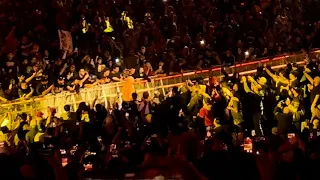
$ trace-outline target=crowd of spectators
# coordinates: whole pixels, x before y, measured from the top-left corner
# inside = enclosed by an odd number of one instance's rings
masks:
[[[259,67],[255,76],[240,76],[236,71],[232,77],[222,69],[224,77],[220,82],[216,77],[209,77],[209,83],[199,79],[190,79],[180,87],[175,87],[164,93],[155,91],[153,97],[146,91],[140,99],[134,89],[134,78],[149,80],[150,76],[175,74],[190,70],[206,68],[219,64],[233,64],[238,61],[303,50],[307,52],[314,47],[318,47],[318,1],[251,1],[165,0],[161,1],[143,0],[128,1],[124,0],[102,1],[89,0],[43,1],[38,0],[18,1],[2,0],[0,4],[1,11],[0,24],[2,50],[1,89],[0,101],[20,99],[68,90],[77,92],[82,88],[113,82],[126,81],[123,90],[123,101],[107,106],[98,103],[99,96],[90,104],[82,102],[75,111],[68,105],[64,105],[64,112],[58,115],[55,108],[48,108],[47,117],[43,111],[31,115],[23,113],[14,118],[10,111],[0,119],[0,169],[1,179],[188,179],[240,179],[251,180],[320,179],[318,171],[320,159],[320,126],[319,122],[320,114],[320,60],[319,56],[307,58],[305,67],[288,63],[286,68],[276,71],[266,65]],[[58,29],[72,32],[74,50],[70,51],[59,49]]]
[[[230,65],[240,61],[286,53],[290,53],[303,50],[307,51],[311,48],[318,47],[319,25],[318,20],[317,1],[308,1],[304,2],[296,1],[289,2],[275,1],[234,1],[228,0],[222,1],[196,0],[161,0],[157,1],[147,0],[88,0],[44,1],[38,0],[18,1],[2,0],[0,6],[2,14],[0,18],[1,72],[1,91],[0,96],[2,101],[28,98],[37,95],[45,95],[49,93],[58,93],[65,90],[76,91],[83,87],[89,87],[100,84],[123,81],[129,75],[139,79],[147,79],[151,76],[163,76],[198,69],[209,68],[215,65],[224,64]],[[71,31],[73,49],[61,49],[59,41],[58,30]],[[69,44],[72,42],[63,42]]]
[[[240,76],[236,73],[232,76],[226,75],[221,82],[212,76],[207,84],[201,79],[190,79],[180,87],[174,87],[164,94],[156,91],[153,97],[146,91],[140,100],[134,90],[129,90],[134,80],[131,76],[126,83],[125,101],[107,106],[112,108],[107,109],[101,104],[97,103],[98,97],[90,104],[82,101],[75,112],[68,104],[64,108],[64,112],[59,117],[54,108],[48,108],[48,116],[44,117],[44,112],[38,112],[33,116],[23,113],[14,118],[10,112],[0,120],[1,127],[0,136],[0,168],[1,178],[8,179],[147,179],[244,179],[248,180],[301,179],[311,180],[320,178],[318,171],[320,156],[319,146],[320,134],[319,124],[320,112],[319,90],[320,86],[319,65],[320,59],[316,57],[303,66],[288,64],[286,68],[275,72],[268,66],[259,67],[255,76]]]

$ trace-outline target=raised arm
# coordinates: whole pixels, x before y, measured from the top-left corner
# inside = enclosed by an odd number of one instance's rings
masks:
[[[27,83],[30,82],[36,75],[37,73],[36,72],[34,73],[24,81]]]
[[[30,98],[34,92],[34,90],[31,86],[31,91],[23,98],[27,99]]]
[[[278,79],[278,77],[274,74],[267,68],[266,69],[266,65],[265,68],[264,68],[266,73],[275,81],[279,80]]]
[[[308,73],[308,72],[312,72],[307,68],[306,67],[304,73],[303,71],[304,75],[309,82],[313,85],[313,79]]]
[[[80,85],[82,86],[85,81],[89,78],[89,73],[86,73],[85,77],[80,81]]]
[[[68,64],[66,62],[63,67],[59,73],[59,75],[65,74],[64,73],[67,68],[68,68]]]
[[[245,76],[244,75],[241,79],[241,81],[243,84],[244,89],[246,93],[248,93],[252,92],[247,83],[247,80]]]
[[[54,85],[51,85],[50,87],[43,92],[42,91],[42,95],[46,95],[47,94],[54,89]]]

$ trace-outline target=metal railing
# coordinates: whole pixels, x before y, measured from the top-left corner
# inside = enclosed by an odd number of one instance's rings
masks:
[[[113,83],[97,86],[90,88],[81,89],[79,94],[68,92],[63,92],[55,95],[51,94],[41,97],[35,97],[21,101],[14,101],[1,104],[0,114],[10,112],[14,116],[18,113],[25,112],[34,115],[35,112],[42,111],[46,116],[46,109],[49,107],[56,107],[58,116],[62,112],[64,105],[70,105],[75,111],[79,103],[84,101],[90,103],[98,96],[99,98],[97,103],[104,103],[106,107],[115,102],[121,102],[121,87],[125,83],[121,82],[119,83]],[[135,81],[135,89],[140,97],[143,92],[148,91],[150,95],[153,95],[154,90],[160,90],[164,93],[171,87],[182,85],[186,80],[194,78],[207,78],[213,76],[221,77],[221,67],[215,67],[215,68],[198,71],[189,72],[172,76],[160,77],[154,77],[151,82],[143,81]],[[294,54],[267,59],[257,60],[249,62],[239,63],[226,69],[227,73],[239,72],[241,74],[247,74],[254,73],[256,68],[262,64],[266,63],[274,68],[280,68],[285,67],[287,63],[297,63],[299,64],[304,63],[304,55],[300,54]],[[320,53],[320,51],[314,51],[309,54],[309,57]]]

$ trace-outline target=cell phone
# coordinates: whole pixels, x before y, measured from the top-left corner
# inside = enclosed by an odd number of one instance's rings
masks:
[[[310,133],[309,134],[309,138],[313,138],[313,132],[312,132]]]
[[[98,136],[97,138],[98,142],[102,142],[102,140],[101,136]]]
[[[62,167],[65,167],[68,163],[68,158],[62,158]]]
[[[73,147],[70,151],[71,156],[72,155],[76,155],[75,154],[77,150],[77,146],[73,146]]]
[[[253,148],[252,141],[248,136],[247,138],[245,138],[243,146],[244,147],[244,151],[250,153],[252,153]]]
[[[112,152],[112,151],[117,149],[117,148],[116,144],[111,144],[110,147],[110,152]]]
[[[118,156],[118,152],[116,144],[111,144],[109,150],[111,154],[111,155],[113,158],[117,158]]]
[[[4,147],[5,145],[5,143],[4,142],[0,142],[0,147]]]
[[[212,135],[210,131],[207,131],[206,135],[208,138],[212,137]]]
[[[149,136],[146,140],[146,145],[151,145],[151,138]]]
[[[255,130],[252,130],[251,132],[251,136],[255,136],[256,135]]]
[[[60,149],[60,153],[61,155],[65,155],[66,154],[66,150],[64,149]]]
[[[76,126],[79,126],[80,123],[78,122],[76,122]]]
[[[180,118],[183,114],[183,110],[181,108],[179,112],[179,116]]]
[[[295,137],[295,133],[288,133],[287,137],[289,138],[287,139],[290,139],[294,137]]]
[[[228,148],[226,144],[224,142],[223,144],[222,142],[221,147],[223,150],[228,150]]]
[[[126,173],[125,176],[125,178],[127,178],[131,179],[135,177],[135,174],[133,173]]]
[[[129,118],[127,117],[129,117],[129,113],[127,111],[125,114],[125,117]]]
[[[85,171],[91,171],[93,168],[93,164],[90,162],[83,165],[83,166],[85,169]]]

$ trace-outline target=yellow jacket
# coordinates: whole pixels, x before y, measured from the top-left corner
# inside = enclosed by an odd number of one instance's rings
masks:
[[[135,91],[134,84],[134,78],[131,76],[128,77],[126,82],[122,88],[121,93],[122,91],[122,100],[127,102],[132,101],[132,93],[136,92]]]
[[[106,25],[106,30],[105,28],[104,32],[107,33],[113,32],[113,28],[110,23],[109,20],[107,20],[105,21]]]

